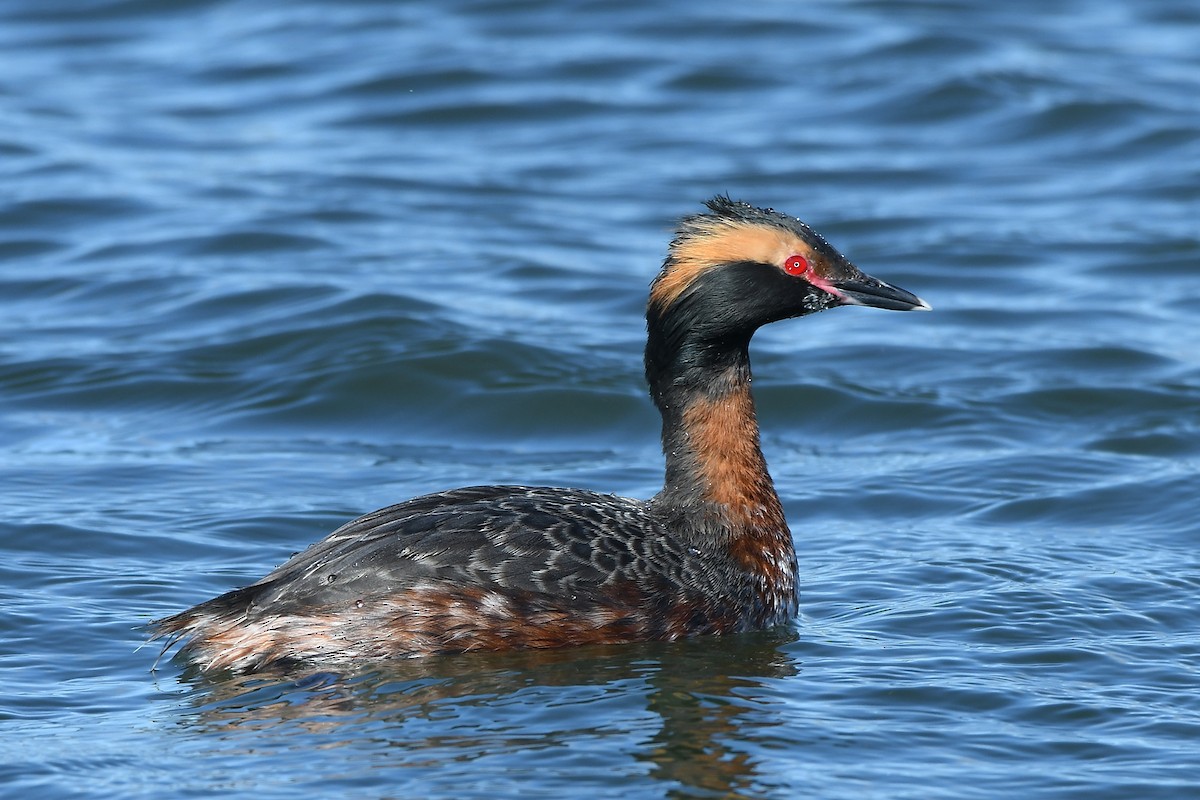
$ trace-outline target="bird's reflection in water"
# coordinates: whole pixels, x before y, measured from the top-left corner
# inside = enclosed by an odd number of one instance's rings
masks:
[[[301,671],[219,679],[190,671],[182,678],[193,690],[184,725],[218,735],[224,749],[294,747],[301,738],[314,748],[348,747],[387,752],[390,768],[447,764],[508,753],[519,770],[530,751],[567,745],[595,749],[601,758],[622,759],[612,769],[646,773],[672,787],[735,795],[757,783],[756,759],[744,742],[764,729],[776,713],[761,696],[764,683],[796,674],[797,667],[784,648],[797,637],[791,629],[674,642],[475,654],[391,662],[357,674]],[[237,742],[245,731],[253,731],[253,742]]]

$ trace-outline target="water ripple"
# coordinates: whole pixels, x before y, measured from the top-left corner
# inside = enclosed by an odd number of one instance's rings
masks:
[[[430,4],[97,1],[0,4],[0,113],[0,479],[4,500],[0,570],[0,716],[11,729],[0,745],[0,780],[19,796],[65,796],[95,786],[110,794],[340,795],[487,796],[508,795],[974,798],[1004,797],[1177,798],[1197,793],[1196,474],[1200,458],[1197,258],[1197,9],[1175,0],[1131,4],[819,3],[804,10],[706,2],[620,9],[602,2]],[[345,675],[297,675],[210,682],[140,650],[147,620],[252,579],[353,515],[429,490],[484,481],[568,484],[647,497],[661,484],[658,420],[642,385],[643,302],[675,220],[718,191],[781,208],[809,220],[865,270],[929,297],[935,314],[893,315],[849,309],[769,327],[752,345],[764,445],[801,554],[803,618],[788,632],[703,642],[434,660]]]

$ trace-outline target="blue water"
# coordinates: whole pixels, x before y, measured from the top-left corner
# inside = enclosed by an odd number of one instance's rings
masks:
[[[1200,10],[1189,0],[1018,2],[605,3],[6,0],[0,7],[0,795],[15,797],[335,797],[1200,798]],[[926,297],[932,315],[842,309],[764,329],[752,349],[765,450],[796,536],[803,588],[800,619],[787,631],[681,643],[428,659],[346,674],[206,679],[143,644],[145,622],[249,581],[354,515],[431,490],[484,482],[554,483],[649,497],[662,480],[656,417],[641,383],[642,305],[676,219],[718,192],[803,216],[865,270]]]

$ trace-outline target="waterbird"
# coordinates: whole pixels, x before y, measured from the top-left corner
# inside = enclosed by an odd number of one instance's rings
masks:
[[[153,638],[162,638],[203,671],[251,672],[264,669],[491,650],[627,643],[767,629],[789,623],[798,611],[798,570],[792,535],[763,455],[751,386],[749,343],[758,327],[848,304],[893,310],[930,310],[916,295],[864,274],[807,224],[787,214],[718,196],[706,203],[707,212],[683,217],[648,295],[644,368],[651,398],[661,414],[665,476],[663,489],[647,501],[580,489],[514,485],[472,486],[417,497],[352,520],[257,581],[152,623]]]

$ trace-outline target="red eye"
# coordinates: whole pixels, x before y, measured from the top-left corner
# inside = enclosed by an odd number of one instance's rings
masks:
[[[792,255],[787,258],[784,263],[784,268],[787,273],[798,276],[805,274],[809,266],[807,261],[802,255]]]

